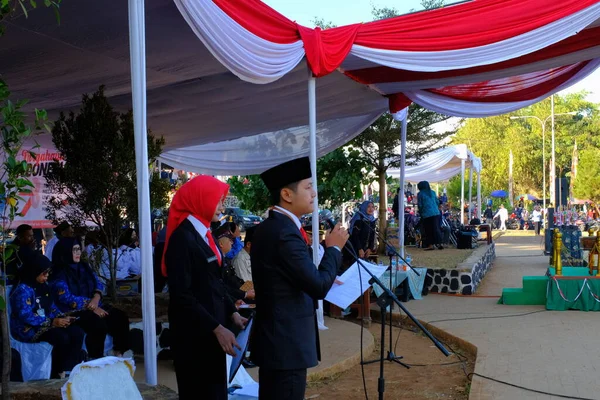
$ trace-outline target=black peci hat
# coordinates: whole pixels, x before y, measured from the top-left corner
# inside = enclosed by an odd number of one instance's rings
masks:
[[[53,229],[56,234],[60,234],[64,231],[70,227],[70,225],[67,221],[63,221],[57,226]]]
[[[229,224],[223,224],[212,231],[214,236],[217,240],[223,237],[227,237],[231,239],[233,238],[230,228]]]
[[[290,184],[312,177],[310,163],[308,156],[292,160],[276,166],[262,173],[260,176],[270,192],[274,193]]]

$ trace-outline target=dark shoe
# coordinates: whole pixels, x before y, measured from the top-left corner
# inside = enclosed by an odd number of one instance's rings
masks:
[[[247,359],[243,359],[242,361],[242,365],[246,368],[253,368],[257,366],[251,361]]]
[[[437,245],[437,247],[439,250],[443,250],[445,248],[441,245]]]

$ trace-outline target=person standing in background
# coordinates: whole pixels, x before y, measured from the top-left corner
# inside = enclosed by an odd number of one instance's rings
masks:
[[[508,210],[505,208],[503,204],[501,204],[497,212],[494,216],[494,218],[498,217],[500,221],[500,230],[502,231],[506,231],[506,223],[508,219]]]
[[[425,181],[420,181],[417,186],[419,190],[417,196],[418,210],[425,235],[423,246],[425,250],[443,249],[440,229],[441,221],[441,215],[438,198],[435,192],[430,187],[429,182]]]
[[[533,211],[532,214],[532,220],[534,224],[535,230],[535,234],[536,236],[540,235],[540,229],[542,214],[539,206],[535,206]]]

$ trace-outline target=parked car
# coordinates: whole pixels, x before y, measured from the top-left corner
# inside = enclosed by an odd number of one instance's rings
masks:
[[[247,228],[258,225],[263,219],[259,216],[253,214],[249,211],[238,207],[227,207],[225,210],[225,216],[226,214],[231,222],[235,222],[240,226],[242,231],[245,231]]]

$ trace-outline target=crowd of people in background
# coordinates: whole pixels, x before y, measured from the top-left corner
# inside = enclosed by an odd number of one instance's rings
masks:
[[[112,355],[122,356],[130,352],[129,337],[129,318],[124,312],[105,301],[107,283],[112,278],[106,238],[97,230],[83,231],[75,228],[65,221],[54,227],[54,237],[38,246],[31,225],[22,225],[17,228],[13,243],[18,250],[6,269],[12,290],[10,300],[11,335],[16,339],[25,342],[47,342],[53,345],[52,377],[64,377],[78,363],[85,359],[99,358],[105,354],[104,344],[107,334],[113,337]],[[246,284],[253,281],[253,253],[257,239],[256,232],[258,227],[244,228],[241,223],[223,214],[222,210],[215,216],[192,215],[207,228],[200,228],[215,259],[207,255],[209,264],[215,262],[219,264],[227,302],[232,308],[248,317],[248,305],[256,304],[256,289]],[[400,202],[404,203],[405,238],[408,245],[413,238],[416,245],[426,250],[442,249],[449,244],[449,233],[463,226],[452,213],[446,192],[436,193],[427,181],[420,181],[415,195],[409,189],[402,194],[399,188],[389,211],[396,222],[401,211]],[[367,260],[378,254],[378,206],[371,198],[344,209],[348,229],[349,245],[340,250],[342,259],[338,274],[353,264],[355,256]],[[174,233],[170,226],[157,223],[152,234],[153,270],[156,293],[175,291],[179,294],[182,289],[165,268],[183,256],[193,237]],[[141,252],[137,230],[124,226],[114,247],[112,257],[116,262],[113,271],[117,280],[139,279],[142,273]],[[523,203],[519,202],[511,212],[502,204],[495,210],[488,203],[483,213],[483,222],[505,231],[510,223],[516,223],[519,229],[534,229],[539,236],[543,219],[543,211],[536,204],[530,213]],[[171,315],[175,326],[189,322],[188,316],[179,313],[185,310],[181,299],[182,309]],[[311,235],[312,225],[300,214],[298,222],[302,234]],[[196,222],[181,225],[191,232],[197,232]],[[478,211],[471,205],[467,205],[467,214],[476,215]],[[319,253],[322,257],[327,244],[322,240]],[[255,365],[247,357],[243,362],[248,368]],[[273,208],[266,214],[267,219],[273,215]],[[181,340],[192,339],[182,333]],[[203,330],[199,324],[193,331]],[[183,373],[182,379],[192,379]],[[590,207],[590,214],[596,212]]]
[[[26,343],[47,342],[53,346],[51,378],[64,378],[78,362],[100,358],[108,354],[120,357],[131,357],[129,338],[129,318],[126,313],[105,301],[105,286],[98,274],[91,266],[86,255],[83,241],[69,224],[63,221],[54,229],[56,236],[41,250],[34,239],[33,227],[23,224],[16,228],[16,237],[12,244],[16,246],[15,255],[6,268],[10,294],[10,334],[15,339]],[[105,340],[108,334],[112,337],[112,350],[105,349]]]

